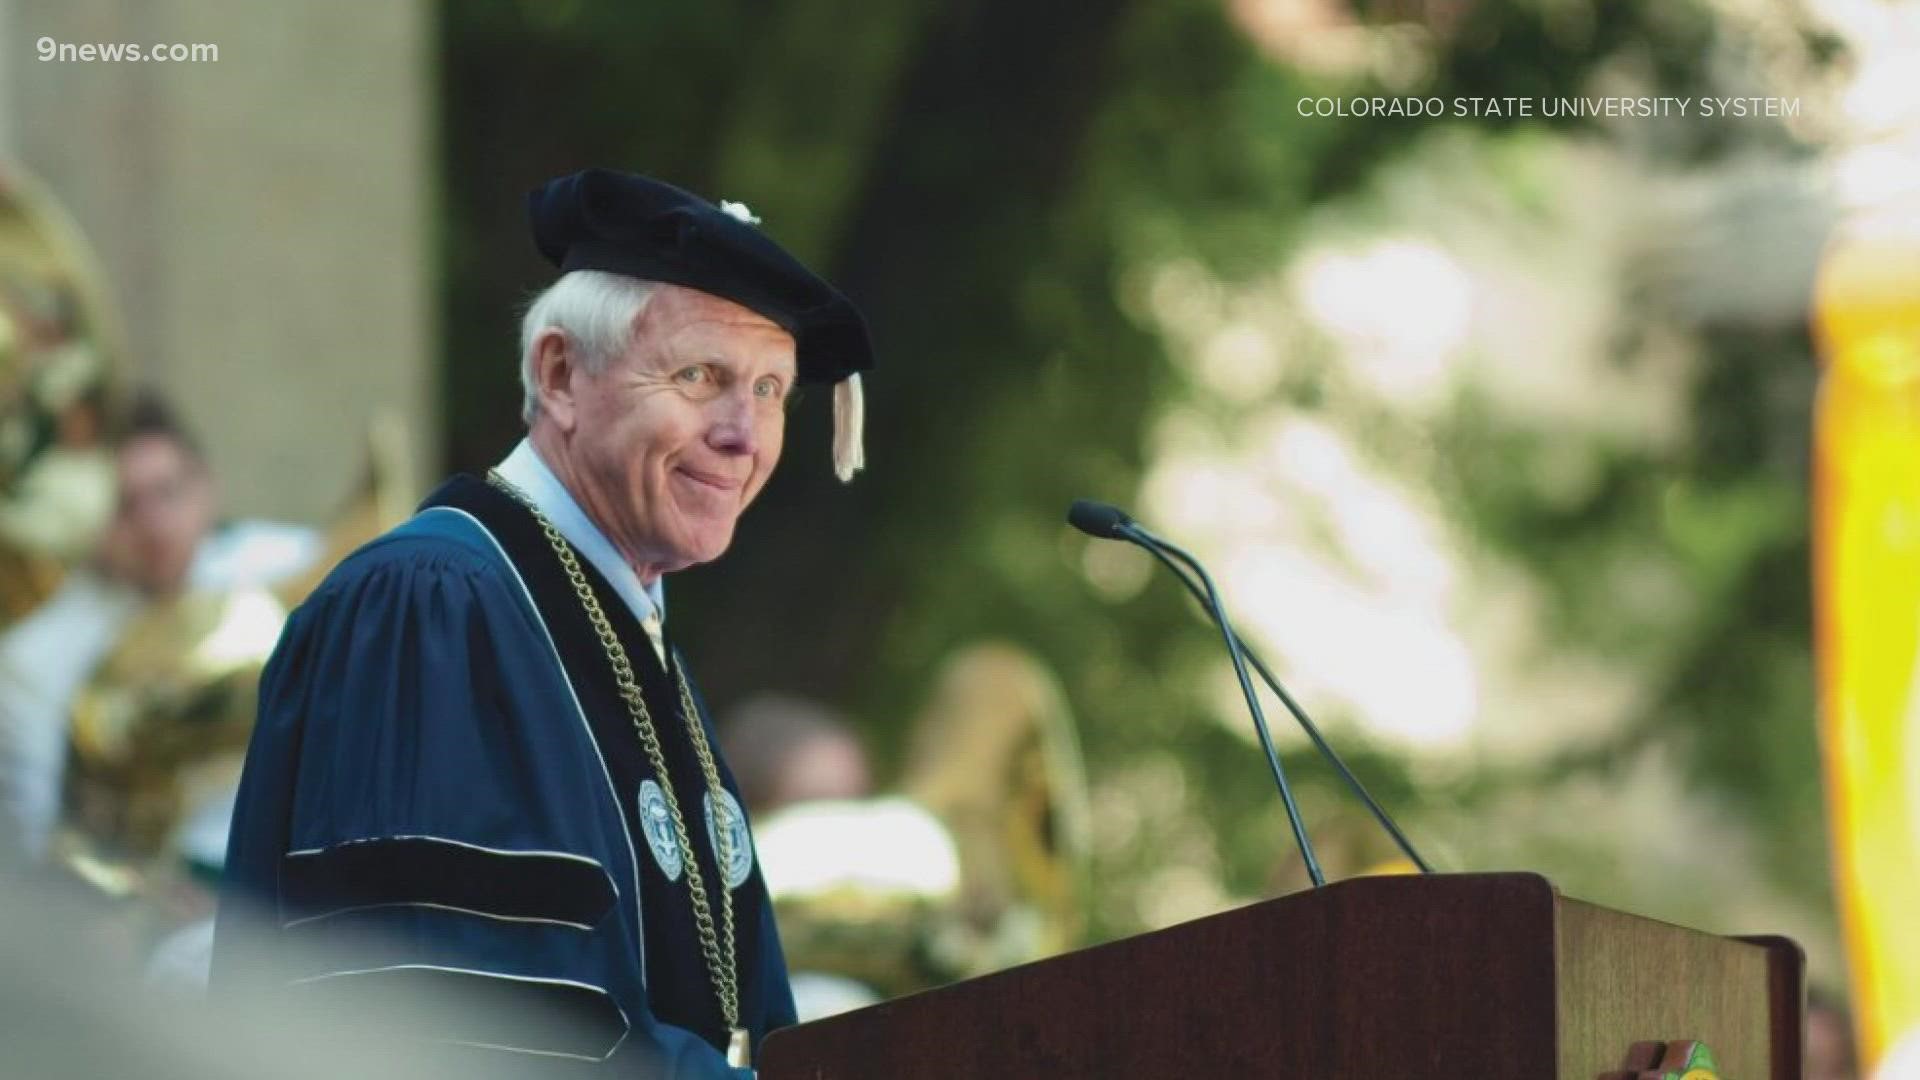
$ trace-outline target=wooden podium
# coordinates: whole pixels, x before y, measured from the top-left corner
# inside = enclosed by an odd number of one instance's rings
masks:
[[[1696,1041],[1711,1049],[1721,1080],[1798,1080],[1802,1071],[1803,956],[1787,938],[1724,938],[1565,899],[1540,875],[1500,873],[1354,879],[951,985],[779,1032],[768,1038],[759,1061],[762,1080],[847,1080],[851,1078],[1275,1078],[1279,1080],[1581,1080],[1658,1077],[1647,1048],[1627,1067],[1634,1044]]]

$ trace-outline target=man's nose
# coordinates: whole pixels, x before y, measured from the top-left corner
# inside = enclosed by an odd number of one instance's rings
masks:
[[[750,391],[731,391],[717,399],[713,406],[714,413],[707,439],[709,446],[716,451],[751,456],[757,450],[756,403]]]

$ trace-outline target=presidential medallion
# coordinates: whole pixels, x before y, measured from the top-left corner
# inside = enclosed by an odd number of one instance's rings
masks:
[[[642,783],[638,797],[639,818],[649,846],[662,873],[670,881],[678,881],[683,868],[683,859],[674,828],[671,811],[662,788],[654,779],[648,779]]]
[[[750,874],[754,859],[751,838],[745,813],[731,792],[723,791],[721,805],[717,814],[711,792],[704,799],[709,841],[717,859],[725,857],[724,875],[728,888],[735,889],[745,882]],[[727,842],[725,849],[721,845],[720,834],[724,830]]]

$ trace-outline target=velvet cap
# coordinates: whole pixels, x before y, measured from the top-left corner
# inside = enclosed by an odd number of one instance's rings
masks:
[[[546,182],[528,194],[532,234],[540,252],[561,271],[599,270],[692,288],[739,303],[781,326],[795,338],[797,374],[802,383],[835,383],[875,365],[867,325],[851,301],[759,230],[745,207],[728,202],[725,209],[677,187],[643,176],[602,169],[590,169]]]

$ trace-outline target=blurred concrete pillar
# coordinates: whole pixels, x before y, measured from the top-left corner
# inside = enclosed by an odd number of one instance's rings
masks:
[[[62,199],[95,244],[124,317],[135,378],[165,391],[204,437],[234,513],[318,521],[344,498],[361,465],[367,421],[384,407],[398,411],[410,428],[415,459],[424,471],[439,444],[433,263],[432,7],[419,0],[0,0],[0,152],[38,174]],[[39,60],[41,38],[60,44],[212,45],[218,59],[162,63]]]

